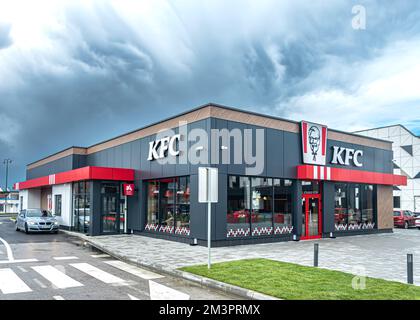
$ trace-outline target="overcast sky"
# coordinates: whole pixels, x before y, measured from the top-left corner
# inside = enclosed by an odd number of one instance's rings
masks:
[[[314,1],[248,0],[94,1],[38,1],[0,0],[0,159],[13,158],[10,183],[24,179],[26,164],[73,145],[87,146],[206,103],[213,102],[298,120],[316,121],[337,129],[348,131],[401,123],[420,135],[420,1]],[[366,30],[352,29],[352,7],[360,3],[366,10]],[[0,174],[0,185],[4,187],[4,168],[2,164]]]

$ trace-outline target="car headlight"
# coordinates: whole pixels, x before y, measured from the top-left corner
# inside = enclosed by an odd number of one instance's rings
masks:
[[[54,225],[59,225],[58,221],[54,221]]]
[[[33,221],[28,221],[28,223],[27,221],[28,225],[33,225],[37,224]]]

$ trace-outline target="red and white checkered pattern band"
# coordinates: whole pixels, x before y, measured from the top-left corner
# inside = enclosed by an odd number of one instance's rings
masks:
[[[358,224],[335,224],[335,230],[338,231],[354,230],[373,229],[375,228],[375,223],[362,223]]]

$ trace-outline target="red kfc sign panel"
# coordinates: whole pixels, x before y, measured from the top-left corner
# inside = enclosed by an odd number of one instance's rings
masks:
[[[123,184],[123,194],[126,196],[133,196],[135,191],[135,187],[134,184]]]

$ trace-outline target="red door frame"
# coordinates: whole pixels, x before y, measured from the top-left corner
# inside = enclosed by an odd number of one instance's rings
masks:
[[[317,193],[319,194],[302,194],[302,199],[305,199],[305,233],[308,233],[309,219],[308,221],[309,215],[309,199],[317,199],[318,201],[318,234],[316,235],[310,236],[306,234],[301,236],[300,240],[318,239],[322,237],[322,214],[321,197],[321,193]]]

